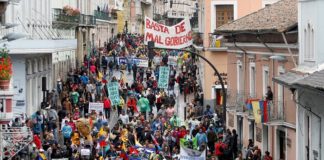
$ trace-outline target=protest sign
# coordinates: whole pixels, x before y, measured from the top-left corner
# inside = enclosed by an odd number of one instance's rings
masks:
[[[202,151],[203,152],[195,150],[183,147],[184,146],[180,146],[180,159],[183,160],[205,160],[206,158],[206,150]]]
[[[103,114],[103,103],[96,103],[90,102],[89,105],[89,109],[90,113],[92,110],[96,111],[96,112],[98,115],[101,111]]]
[[[168,59],[168,65],[177,66],[177,62],[178,58],[177,56],[169,56]]]
[[[138,68],[139,67],[143,67],[147,68],[149,63],[148,64],[148,60],[147,59],[133,58],[133,64],[136,64]]]
[[[122,65],[128,64],[127,63],[127,58],[123,57],[119,57],[119,63],[117,64]]]
[[[162,88],[167,89],[168,87],[169,79],[169,75],[170,69],[169,67],[161,66],[159,69],[159,77],[158,84],[158,88]]]
[[[112,105],[118,105],[120,103],[119,90],[118,82],[110,82],[107,87],[108,87],[108,91],[109,97],[111,101]]]
[[[149,41],[154,41],[155,43],[155,47],[158,48],[179,49],[187,47],[193,44],[193,41],[191,27],[190,22],[188,18],[186,18],[177,24],[173,26],[166,26],[155,21],[147,17],[145,17],[145,26],[144,33],[145,31],[144,40],[144,44],[146,44],[147,45]]]

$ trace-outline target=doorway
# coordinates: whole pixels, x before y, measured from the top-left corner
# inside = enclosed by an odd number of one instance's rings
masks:
[[[278,159],[281,160],[285,160],[286,158],[286,135],[285,131],[279,130],[277,130],[277,134],[278,142],[277,144],[278,148]]]
[[[243,132],[244,134],[243,129],[243,118],[241,116],[237,116],[237,130],[239,142],[238,140],[238,146],[236,146],[240,149],[242,149],[243,145],[242,138],[243,140]]]

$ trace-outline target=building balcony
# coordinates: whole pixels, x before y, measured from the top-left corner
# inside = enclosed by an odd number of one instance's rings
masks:
[[[269,116],[269,121],[284,121],[286,120],[285,116],[284,112],[285,114],[285,105],[286,105],[284,101],[273,101],[267,104],[270,106],[267,108],[271,108],[268,110]]]
[[[113,18],[110,16],[109,15],[109,14],[105,12],[101,11],[99,11],[95,10],[94,12],[95,18],[101,20],[109,21]]]
[[[213,51],[226,51],[227,49],[227,47],[223,44],[225,44],[224,41],[223,37],[220,35],[216,35],[212,33],[209,33],[209,39],[208,39],[209,41],[208,50]]]
[[[229,108],[229,110],[235,110],[237,112],[243,112],[241,113],[245,112],[246,108],[245,107],[245,102],[244,98],[247,94],[247,92],[234,90],[228,90],[227,93],[228,93],[227,98],[227,108]]]
[[[78,26],[95,26],[96,22],[94,16],[90,15],[78,14],[80,15],[74,15],[74,16],[66,14],[63,10],[64,9],[53,9],[53,27],[56,28],[74,28]]]
[[[96,18],[92,15],[87,15],[81,14],[80,17],[79,26],[82,26],[95,27],[96,23]]]

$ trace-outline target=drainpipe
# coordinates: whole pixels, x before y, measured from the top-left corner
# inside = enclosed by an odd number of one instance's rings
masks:
[[[243,100],[245,99],[245,95],[244,93],[245,89],[245,85],[246,69],[245,65],[246,63],[246,54],[247,54],[246,50],[245,50],[237,45],[236,42],[236,40],[233,34],[230,36],[233,38],[233,42],[235,47],[236,48],[242,51],[243,53]],[[241,130],[242,134],[240,134],[240,140],[239,144],[240,149],[243,149],[243,131],[242,133],[243,126],[239,126],[241,127]],[[241,116],[242,120],[240,121],[243,121],[243,116],[242,118]],[[243,122],[242,123],[243,125]]]
[[[288,51],[289,52],[291,57],[294,64],[295,69],[297,66],[297,64],[293,56],[293,54],[288,44],[285,33],[281,32],[283,33],[281,33],[284,41],[287,47]]]

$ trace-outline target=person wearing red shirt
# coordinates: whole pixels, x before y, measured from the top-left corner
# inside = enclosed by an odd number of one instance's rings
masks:
[[[265,152],[264,160],[272,160],[274,159],[270,156],[270,152],[268,151]]]
[[[215,145],[215,155],[219,158],[217,159],[222,160],[224,157],[224,153],[223,153],[226,147],[226,143],[225,145],[222,141],[222,136],[220,136],[217,143]]]
[[[183,125],[183,127],[181,127],[180,131],[178,133],[178,138],[180,139],[185,137],[187,133],[186,129]]]
[[[106,120],[107,119],[111,118],[110,117],[111,103],[110,99],[106,97],[105,97],[103,102],[104,104],[104,108]]]
[[[42,146],[41,141],[38,135],[36,133],[33,138],[34,141],[33,141],[37,148],[38,149],[40,149]]]
[[[137,112],[137,108],[136,104],[137,106],[137,101],[134,96],[130,96],[127,101],[127,107],[131,110],[129,111],[133,114],[131,115],[134,116],[134,112],[136,112],[137,114],[138,110]]]

